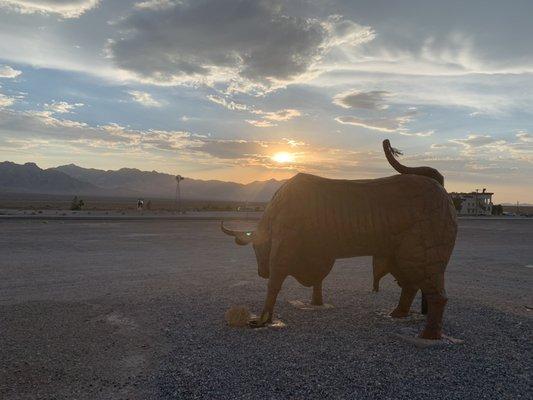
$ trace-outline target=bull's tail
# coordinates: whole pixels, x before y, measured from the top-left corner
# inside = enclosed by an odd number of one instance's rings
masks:
[[[401,152],[396,149],[392,147],[388,139],[383,141],[383,148],[387,159],[391,166],[397,171],[402,174],[413,174],[425,176],[433,179],[440,183],[444,187],[444,178],[436,169],[429,167],[424,166],[422,167],[408,167],[401,164],[394,156],[401,155]]]

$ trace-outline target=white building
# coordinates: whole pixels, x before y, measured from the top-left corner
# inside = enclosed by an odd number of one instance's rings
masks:
[[[492,215],[492,196],[494,193],[485,191],[487,190],[483,188],[482,192],[477,191],[468,193],[460,193],[452,192],[450,195],[454,201],[460,215]]]

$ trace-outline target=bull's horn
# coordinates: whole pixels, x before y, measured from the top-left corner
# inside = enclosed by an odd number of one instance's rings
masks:
[[[225,227],[223,221],[221,221],[221,230],[226,234],[231,236],[235,236],[240,232],[232,230]]]
[[[240,245],[245,245],[253,241],[255,232],[251,231],[242,231],[232,230],[225,227],[223,221],[221,221],[221,230],[228,235],[235,237],[235,242]]]

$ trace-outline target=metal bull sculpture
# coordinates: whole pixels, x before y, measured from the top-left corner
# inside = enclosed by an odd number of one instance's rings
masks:
[[[290,275],[307,287],[313,286],[312,303],[322,305],[322,281],[329,273],[336,259],[360,256],[373,256],[374,276],[374,290],[378,289],[379,279],[390,272],[402,288],[398,305],[390,315],[395,318],[406,317],[416,294],[420,288],[427,303],[428,312],[426,325],[420,336],[427,339],[441,339],[443,313],[447,300],[444,284],[444,273],[454,246],[457,231],[456,212],[443,184],[443,177],[437,170],[427,167],[408,168],[399,163],[394,156],[400,153],[391,147],[389,141],[385,139],[383,146],[388,162],[401,174],[383,178],[364,180],[336,180],[300,173],[289,180],[277,191],[268,205],[255,231],[238,231],[227,229],[222,223],[222,230],[233,237],[238,245],[253,244],[257,260],[259,276],[268,279],[268,292],[261,318],[251,322],[251,326],[261,326],[271,322],[277,296],[286,277]]]

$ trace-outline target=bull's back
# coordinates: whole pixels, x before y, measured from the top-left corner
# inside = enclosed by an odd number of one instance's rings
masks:
[[[273,198],[265,213],[270,225],[276,227],[282,235],[284,231],[296,232],[295,237],[319,244],[323,251],[331,251],[338,258],[381,253],[386,249],[393,247],[404,232],[408,232],[414,225],[424,219],[438,230],[440,222],[455,223],[455,212],[448,194],[440,184],[430,178],[416,175],[397,175],[385,178],[366,180],[347,180],[329,179],[307,174],[298,174],[283,185]]]

